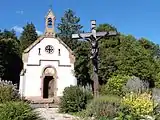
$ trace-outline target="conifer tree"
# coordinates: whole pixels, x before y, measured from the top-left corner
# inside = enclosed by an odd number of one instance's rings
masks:
[[[70,47],[73,51],[77,46],[77,40],[73,39],[72,38],[72,34],[80,32],[80,31],[82,28],[82,26],[78,23],[80,22],[80,18],[76,16],[74,12],[70,9],[66,10],[68,11],[65,11],[64,15],[61,19],[60,23],[58,25],[58,29],[59,31],[58,36]]]
[[[20,37],[21,47],[21,51],[23,51],[29,46],[38,38],[38,34],[36,33],[36,29],[33,23],[27,23],[27,25],[23,27],[24,31],[22,33]]]
[[[13,31],[3,30],[5,31],[0,31],[0,78],[4,80],[8,80],[13,82],[14,83],[18,83],[19,81],[19,75],[22,68],[22,63],[20,50],[20,46],[19,41],[16,36],[14,31]]]

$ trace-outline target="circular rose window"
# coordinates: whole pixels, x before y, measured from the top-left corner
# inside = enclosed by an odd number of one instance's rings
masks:
[[[50,54],[52,54],[54,51],[54,49],[52,45],[48,45],[45,47],[45,51]]]

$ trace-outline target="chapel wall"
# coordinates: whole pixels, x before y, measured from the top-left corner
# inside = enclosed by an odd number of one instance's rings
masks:
[[[27,96],[31,97],[34,96],[41,96],[40,87],[41,89],[41,77],[40,79],[41,71],[41,67],[39,66],[27,66],[27,70],[25,76],[25,81],[24,79],[25,83],[25,88],[24,95]]]
[[[41,66],[28,66],[27,69],[26,73],[25,88],[25,96],[29,96],[30,97],[35,96],[33,97],[41,96],[42,84],[42,77],[41,79],[43,72],[43,71],[46,67],[51,66],[55,68],[56,70],[57,75],[56,78],[57,94],[56,96],[61,96],[63,95],[63,91],[65,87],[67,87],[71,85],[75,85],[77,84],[76,82],[76,78],[74,76],[73,71],[74,67],[73,66],[69,67],[62,66],[60,67],[58,66],[58,62],[48,61],[42,61],[41,64]]]
[[[65,46],[61,44],[57,39],[53,38],[44,38],[43,41],[42,39],[40,43],[39,43],[32,49],[31,50],[29,53],[28,62],[28,64],[39,64],[39,60],[59,60],[61,65],[72,65],[72,63],[70,61],[69,51],[64,47]],[[52,54],[48,54],[45,50],[45,47],[48,45],[52,45],[54,49],[54,52]],[[40,52],[40,56],[38,53],[39,53],[39,48],[41,48]],[[60,50],[60,56],[59,53],[59,48]]]

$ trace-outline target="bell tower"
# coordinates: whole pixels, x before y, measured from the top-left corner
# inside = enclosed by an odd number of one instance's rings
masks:
[[[53,14],[52,9],[49,9],[49,10],[46,17],[45,18],[45,36],[50,37],[55,37],[55,29],[54,31],[55,23],[55,15]]]

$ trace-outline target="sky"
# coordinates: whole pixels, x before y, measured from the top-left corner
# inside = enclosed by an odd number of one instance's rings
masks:
[[[9,30],[14,28],[18,34],[23,31],[22,27],[28,22],[33,22],[36,27],[38,35],[44,33],[45,20],[44,18],[50,7],[51,4],[53,11],[56,16],[56,26],[60,22],[60,18],[64,15],[65,10],[72,9],[76,14],[81,19],[80,24],[84,26],[83,30],[87,32],[90,31],[90,20],[96,20],[98,24],[109,23],[116,27],[121,33],[134,35],[137,39],[143,37],[148,39],[152,41],[157,44],[160,44],[160,9],[159,4],[160,6],[160,0],[0,0],[0,29],[7,29]]]

